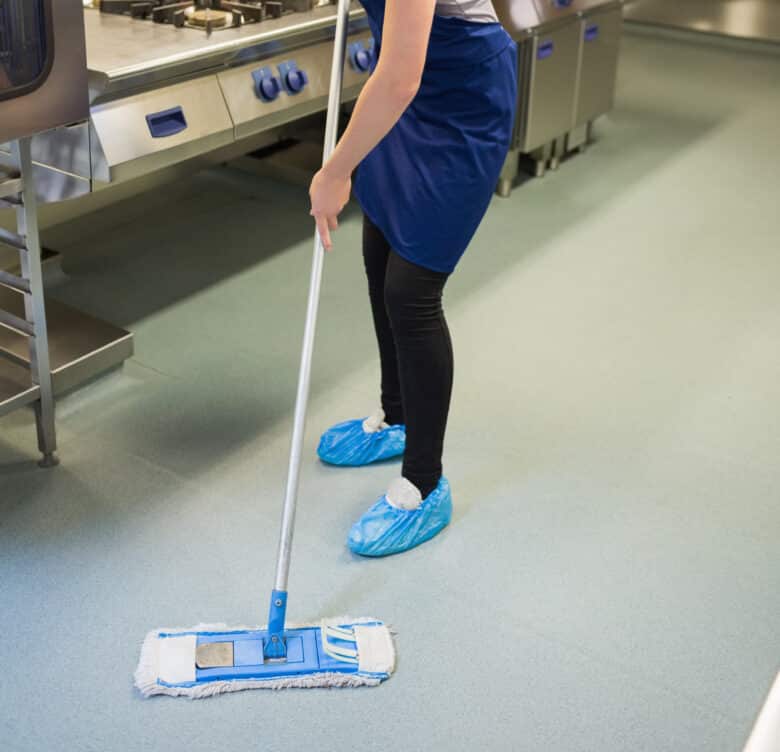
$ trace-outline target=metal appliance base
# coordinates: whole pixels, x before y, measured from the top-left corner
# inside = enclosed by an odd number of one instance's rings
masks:
[[[551,142],[529,153],[525,153],[520,149],[511,149],[508,153],[497,184],[496,193],[501,197],[507,198],[515,186],[521,173],[531,175],[536,178],[544,177],[548,169],[557,169],[561,154],[556,153],[557,146],[555,142]]]
[[[90,316],[52,299],[47,299],[46,303],[53,388],[55,395],[61,395],[120,365],[133,354],[133,335],[125,330]],[[38,388],[30,386],[29,370],[23,365],[30,357],[25,339],[0,326],[0,348],[19,362],[15,363],[0,356],[0,416],[36,400]],[[23,312],[23,298],[13,291],[0,287],[0,306],[7,310]]]
[[[497,184],[496,192],[499,196],[504,198],[508,197],[515,186],[521,172],[527,172],[537,178],[544,177],[548,170],[557,170],[562,160],[576,153],[583,153],[593,139],[593,120],[571,131],[566,135],[527,154],[518,149],[511,149],[508,153]]]

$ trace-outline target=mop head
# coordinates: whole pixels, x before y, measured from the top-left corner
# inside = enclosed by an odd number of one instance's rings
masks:
[[[395,664],[395,651],[389,627],[377,620],[345,618],[285,629],[287,657],[280,661],[264,659],[264,647],[269,635],[266,629],[246,628],[228,628],[224,625],[200,625],[191,629],[162,629],[149,632],[143,644],[139,664],[135,674],[135,685],[144,697],[160,694],[201,698],[244,689],[267,689],[377,686],[392,674]]]

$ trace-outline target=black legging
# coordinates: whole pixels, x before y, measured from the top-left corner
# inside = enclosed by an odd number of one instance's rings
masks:
[[[406,260],[393,251],[380,230],[364,216],[363,231],[363,250],[371,304],[381,361],[381,400],[388,424],[406,424],[406,446],[403,462],[402,474],[419,489],[424,498],[435,488],[442,474],[443,443],[452,389],[453,369],[453,353],[449,332],[442,308],[442,294],[448,275],[421,267]]]

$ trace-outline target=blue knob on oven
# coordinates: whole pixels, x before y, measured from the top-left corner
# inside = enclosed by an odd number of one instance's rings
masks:
[[[298,68],[296,63],[291,60],[279,64],[279,73],[285,89],[289,94],[293,95],[298,93],[303,90],[308,83],[308,77],[305,71]]]
[[[364,42],[358,42],[352,43],[349,47],[349,56],[350,62],[354,70],[363,73],[369,71],[374,60],[373,39],[368,46],[364,46]]]
[[[252,71],[252,75],[254,82],[256,95],[262,100],[268,102],[274,101],[281,93],[282,87],[278,79],[273,73],[269,67],[265,67]]]

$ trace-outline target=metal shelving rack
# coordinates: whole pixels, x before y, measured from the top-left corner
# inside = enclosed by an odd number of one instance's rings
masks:
[[[0,309],[0,325],[28,340],[28,357],[21,357],[18,351],[0,346],[0,356],[13,364],[10,370],[4,369],[0,383],[0,416],[22,407],[32,405],[35,411],[39,448],[43,456],[39,464],[43,467],[57,466],[55,414],[41,263],[41,255],[36,194],[32,176],[31,138],[23,138],[12,143],[11,168],[0,168],[0,206],[9,205],[16,211],[17,233],[0,228],[0,242],[18,251],[20,260],[20,275],[0,270],[0,285],[24,297],[24,318],[4,309]]]

